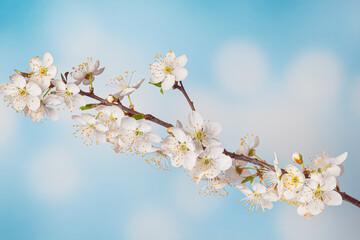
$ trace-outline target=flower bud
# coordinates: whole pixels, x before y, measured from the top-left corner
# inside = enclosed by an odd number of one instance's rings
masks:
[[[116,99],[113,95],[108,95],[107,100],[109,103],[113,103]]]
[[[302,165],[303,163],[302,155],[300,153],[296,152],[292,154],[292,158],[295,163]]]

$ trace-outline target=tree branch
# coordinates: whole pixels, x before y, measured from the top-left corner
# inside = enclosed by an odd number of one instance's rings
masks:
[[[120,101],[112,103],[108,102],[107,100],[100,97],[96,95],[92,92],[85,92],[81,90],[80,95],[88,97],[99,101],[102,105],[106,105],[110,106],[112,105],[116,106],[120,108],[130,116],[141,114],[141,113],[134,110],[123,105]],[[265,162],[266,161],[261,161],[255,158],[251,158],[246,156],[237,154],[224,149],[224,154],[234,159],[241,160],[255,165],[275,171],[274,166]],[[151,114],[144,114],[146,119],[166,128],[173,127],[173,125],[164,121],[163,121],[156,117]],[[342,192],[337,187],[336,191],[342,196],[343,200],[348,202],[360,208],[360,201],[352,197],[344,192]],[[195,111],[195,108],[181,82],[181,86],[174,87],[174,89],[179,89],[183,93],[187,100],[191,108]],[[283,173],[287,172],[282,168]]]

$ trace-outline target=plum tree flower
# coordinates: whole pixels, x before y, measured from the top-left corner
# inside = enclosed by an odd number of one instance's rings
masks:
[[[176,127],[172,127],[171,130],[173,136],[169,136],[164,140],[162,144],[162,148],[169,149],[173,154],[171,161],[172,166],[177,167],[183,166],[185,169],[190,170],[195,166],[197,155],[195,152],[195,145],[192,140],[190,136],[185,133],[182,129]]]
[[[144,81],[145,81],[145,77],[144,77],[139,81],[136,83],[131,85],[131,83],[133,75],[134,72],[133,71],[130,75],[129,72],[125,72],[125,73],[122,77],[121,75],[112,80],[111,85],[111,86],[116,87],[120,87],[120,91],[112,95],[116,97],[121,101],[125,96],[131,95],[130,94],[132,93],[141,86]]]
[[[162,60],[157,56],[157,61],[151,65],[150,70],[152,77],[150,81],[155,84],[160,83],[163,91],[167,91],[173,87],[176,81],[181,81],[185,79],[188,75],[188,71],[183,67],[187,64],[187,59],[185,55],[176,58],[175,54],[171,51],[169,51]]]
[[[152,147],[152,143],[159,143],[162,139],[156,134],[151,131],[151,125],[143,119],[139,120],[129,117],[123,117],[121,123],[121,127],[119,141],[119,145],[126,150],[132,151],[137,154],[142,153],[146,153],[150,151]]]
[[[32,81],[38,84],[44,92],[50,85],[50,83],[51,79],[55,78],[57,74],[57,67],[52,65],[54,60],[53,61],[53,56],[48,52],[46,52],[43,56],[43,60],[41,61],[38,56],[34,58],[31,59],[29,63],[30,67],[30,68],[35,72],[31,74],[30,81]]]
[[[278,157],[276,153],[274,153],[275,157],[274,162],[274,167],[275,171],[271,169],[267,168],[264,169],[265,182],[268,184],[268,189],[277,191],[280,196],[283,194],[284,189],[281,183],[282,170],[281,169],[279,166],[279,162]]]
[[[257,182],[253,182],[252,185],[253,190],[251,190],[247,187],[243,186],[236,186],[236,188],[240,190],[240,191],[247,196],[245,197],[247,198],[240,200],[244,202],[244,204],[248,204],[250,206],[249,207],[248,211],[253,212],[258,212],[260,208],[263,213],[266,208],[271,210],[273,206],[272,202],[276,201],[277,200],[277,196],[275,194],[267,192],[267,190],[265,186]]]
[[[119,126],[120,128],[121,120],[124,116],[124,115],[123,111],[119,108],[115,106],[98,106],[100,107],[96,107],[96,109],[99,113],[99,117],[108,127],[110,131],[115,131]]]
[[[53,121],[57,121],[59,117],[59,115],[57,111],[53,108],[52,107],[61,105],[61,101],[53,96],[48,95],[44,97],[40,97],[40,106],[36,111],[32,111],[30,110],[25,113],[35,122],[41,121],[42,120],[44,115],[50,117]]]
[[[322,174],[325,176],[330,176],[339,177],[342,173],[342,169],[341,164],[346,160],[348,153],[346,152],[338,156],[330,158],[325,155],[324,157],[319,157],[313,161],[315,170],[319,170],[320,169]]]
[[[197,184],[202,178],[204,176],[209,179],[213,179],[219,175],[222,171],[226,171],[230,168],[232,164],[232,160],[230,157],[223,154],[224,148],[217,146],[207,147],[198,157],[195,167],[190,171]]]
[[[323,211],[324,211],[324,205],[337,206],[342,204],[342,198],[340,194],[334,190],[337,184],[336,178],[332,176],[328,177],[323,177],[323,175],[319,173],[312,173],[310,179],[305,179],[306,185],[310,188],[306,188],[302,195],[304,196],[299,198],[302,203],[298,212],[299,214],[305,216],[307,212],[312,215],[316,215]]]
[[[78,115],[73,115],[72,118],[80,123],[80,125],[78,125],[79,129],[75,132],[75,134],[79,133],[83,135],[82,138],[87,145],[94,143],[94,140],[98,145],[98,141],[103,142],[107,141],[104,132],[108,131],[108,128],[97,120],[93,115],[85,113],[80,116]],[[92,138],[95,137],[95,139]]]
[[[76,80],[75,84],[79,86],[82,82],[85,85],[89,85],[95,80],[95,76],[100,75],[105,69],[105,67],[99,69],[100,64],[99,60],[95,60],[93,63],[91,58],[90,61],[91,62],[87,63],[80,64],[78,68],[75,73],[72,74],[73,78]]]
[[[305,177],[303,173],[295,166],[291,164],[290,164],[286,166],[285,171],[288,173],[281,176],[281,183],[285,191],[284,190],[284,195],[285,199],[290,200],[294,200],[296,199],[298,195],[298,191],[302,189],[304,183]]]
[[[192,111],[189,115],[188,117],[189,125],[186,129],[187,132],[191,135],[194,140],[199,142],[205,147],[215,146],[219,146],[222,144],[216,139],[215,138],[221,133],[222,129],[222,128],[220,124],[216,122],[210,123],[212,122],[205,122],[205,121],[199,113],[195,111]]]
[[[5,83],[1,85],[0,90],[7,95],[11,97],[14,109],[21,111],[27,106],[30,110],[35,111],[40,107],[40,101],[39,97],[42,92],[40,87],[36,83],[32,82],[26,82],[25,78],[18,74],[12,74],[11,79],[12,83]]]
[[[60,80],[56,79],[52,81],[53,85],[57,88],[56,94],[61,97],[62,97],[66,105],[70,108],[74,108],[77,103],[81,105],[85,105],[86,103],[83,97],[79,94],[80,90],[80,89],[76,84],[72,83],[66,83],[66,84]]]
[[[241,145],[239,147],[236,151],[236,153],[240,155],[241,154],[248,157],[252,157],[255,156],[255,149],[259,144],[259,140],[258,136],[255,136],[252,144],[248,144],[245,140],[246,139],[242,139]]]

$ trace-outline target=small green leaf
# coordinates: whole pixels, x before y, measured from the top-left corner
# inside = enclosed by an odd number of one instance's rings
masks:
[[[132,116],[134,119],[139,120],[145,118],[145,115],[141,113],[141,114],[134,115]]]
[[[254,179],[254,176],[247,176],[249,177],[245,177],[245,179],[240,183],[245,183],[250,181],[250,183],[252,183]]]
[[[82,106],[78,109],[85,110],[91,109],[97,106],[97,104],[88,104],[84,106]]]
[[[163,89],[161,87],[160,91],[163,95],[164,94]]]
[[[148,83],[161,88],[161,82],[157,83],[152,83],[150,82]]]

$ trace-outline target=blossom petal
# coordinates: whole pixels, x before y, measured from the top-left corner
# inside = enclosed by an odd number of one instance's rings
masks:
[[[188,119],[189,123],[191,126],[192,127],[196,129],[201,129],[204,123],[204,121],[202,117],[198,112],[194,111],[193,111],[189,114]]]
[[[98,69],[93,71],[92,74],[95,75],[99,75],[103,73],[105,69],[105,67]]]
[[[30,110],[35,111],[39,109],[40,105],[40,99],[38,97],[30,95],[29,94],[26,98],[26,104]]]
[[[29,63],[30,68],[34,71],[40,71],[40,70],[43,66],[41,60],[37,57],[33,58],[32,58]]]
[[[132,88],[136,88],[135,89],[139,88],[144,81],[145,81],[145,77],[143,77],[140,81],[133,85]]]
[[[185,66],[187,62],[187,58],[185,54],[183,55],[182,55],[176,58],[174,62],[174,66],[180,67],[184,67]]]
[[[80,92],[80,88],[78,87],[79,86],[73,83],[68,83],[66,87],[70,92],[74,95],[78,94]]]
[[[90,66],[92,67],[88,68],[88,72],[92,72],[91,73],[99,68],[100,64],[99,60],[98,60],[94,61],[94,63]]]
[[[333,165],[339,165],[343,163],[346,159],[348,155],[348,153],[346,152],[340,155],[335,158],[334,159],[331,163]]]
[[[56,74],[57,75],[58,70],[56,66],[52,66],[54,67],[49,67],[47,72],[48,76],[52,79],[55,78]]]
[[[175,68],[172,73],[174,74],[176,81],[181,81],[185,79],[188,75],[188,71],[184,68]]]
[[[320,186],[321,190],[326,192],[327,191],[332,191],[336,186],[337,182],[335,177],[326,177],[325,179],[324,177],[324,182],[319,184],[321,185]]]
[[[138,125],[137,121],[133,118],[129,117],[124,117],[121,122],[122,127],[123,129],[132,130],[136,129],[136,128]]]
[[[261,194],[266,193],[266,187],[263,185],[257,182],[253,182],[252,185],[252,189],[253,187],[254,192],[259,193]]]
[[[325,204],[332,206],[337,206],[342,204],[342,198],[340,194],[338,192],[334,191],[329,191],[331,192],[325,192],[323,195],[323,199]]]
[[[39,96],[42,92],[41,88],[35,83],[33,82],[28,82],[26,86],[26,90],[30,95],[35,96]]]
[[[47,68],[53,64],[53,56],[48,52],[46,52],[43,56],[43,66]]]
[[[161,86],[163,91],[167,91],[169,90],[174,86],[175,82],[175,76],[173,75],[167,74],[162,82]]]
[[[26,83],[26,81],[24,77],[18,74],[14,74],[11,76],[11,80],[15,86],[21,89],[25,87]]]
[[[86,73],[82,71],[78,71],[76,72],[72,75],[74,79],[80,81],[84,79],[86,75]]]

